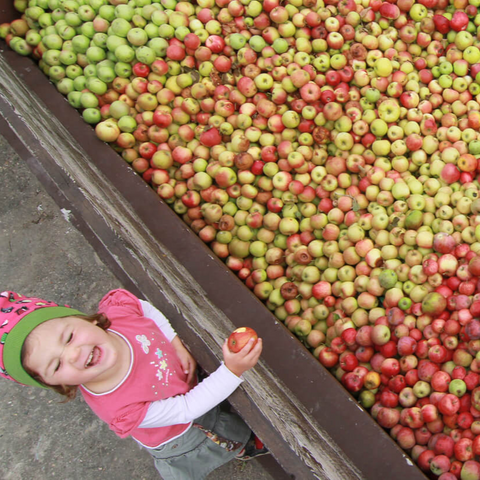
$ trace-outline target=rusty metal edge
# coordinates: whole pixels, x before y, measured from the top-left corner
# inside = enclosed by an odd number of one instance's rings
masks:
[[[83,145],[97,167],[110,178],[142,220],[187,268],[213,301],[236,326],[246,325],[255,328],[265,341],[263,358],[272,370],[295,394],[312,415],[327,431],[366,478],[400,478],[406,474],[411,480],[427,478],[418,469],[401,460],[405,454],[357,403],[349,393],[311,355],[298,340],[294,339],[299,347],[292,351],[292,336],[251,292],[218,260],[205,262],[205,254],[210,250],[195,236],[192,246],[192,235],[183,235],[187,227],[168,206],[161,202],[152,190],[146,191],[144,181],[131,175],[130,169],[109,146],[99,141],[90,126],[86,125],[38,69],[30,59],[21,57],[6,48],[3,43],[4,50],[3,54],[11,66],[36,93],[58,119],[68,126],[72,136]],[[162,218],[161,225],[155,218]]]

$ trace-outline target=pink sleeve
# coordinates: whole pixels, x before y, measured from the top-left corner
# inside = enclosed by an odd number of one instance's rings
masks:
[[[125,407],[120,411],[118,413],[116,417],[112,419],[109,425],[110,429],[122,438],[128,437],[142,422],[148,410],[150,402],[146,402],[142,403],[136,403]]]
[[[118,289],[108,292],[99,303],[99,313],[102,313],[108,316],[108,311],[113,308],[120,307],[122,310],[122,314],[129,315],[144,316],[143,309],[138,298],[128,291],[122,289]]]

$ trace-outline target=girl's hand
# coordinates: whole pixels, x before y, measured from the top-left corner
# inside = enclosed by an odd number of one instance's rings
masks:
[[[262,339],[259,338],[253,347],[254,339],[252,339],[246,344],[244,348],[237,353],[233,353],[229,350],[226,339],[222,348],[225,364],[230,371],[239,377],[246,371],[254,367],[258,361],[262,351],[263,345]]]
[[[177,335],[172,341],[172,345],[180,361],[180,363],[184,372],[187,376],[187,383],[193,387],[196,377],[196,370],[197,364],[195,360],[190,353],[185,347]]]

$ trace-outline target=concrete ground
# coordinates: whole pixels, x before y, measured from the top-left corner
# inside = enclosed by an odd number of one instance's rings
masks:
[[[62,211],[46,193],[40,183],[4,140],[0,136],[0,291],[13,290],[26,295],[33,295],[63,303],[87,312],[93,312],[102,296],[111,289],[122,286],[83,237],[68,221],[68,212]],[[22,386],[0,378],[0,477],[4,480],[50,480],[56,478],[67,480],[133,480],[147,480],[159,478],[150,456],[131,439],[120,440],[90,410],[80,397],[66,404],[59,403],[63,399],[52,391]],[[247,463],[233,461],[211,473],[209,480],[231,480],[246,479],[273,480],[255,459]]]

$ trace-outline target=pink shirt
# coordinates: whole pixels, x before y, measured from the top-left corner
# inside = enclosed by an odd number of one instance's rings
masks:
[[[143,316],[143,310],[138,298],[124,290],[114,290],[106,295],[99,304],[99,312],[105,314],[112,323],[111,330],[124,338],[129,345],[132,357],[131,368],[122,382],[111,391],[100,394],[94,394],[81,385],[81,391],[85,400],[95,413],[119,436],[123,438],[130,435],[146,447],[154,448],[184,433],[190,427],[191,422],[182,424],[152,428],[138,428],[144,418],[151,403],[188,392],[191,388],[186,382],[186,376],[182,369],[177,356],[169,341],[153,321]]]

